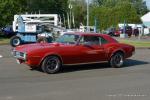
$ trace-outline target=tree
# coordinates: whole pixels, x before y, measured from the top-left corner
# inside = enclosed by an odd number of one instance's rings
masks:
[[[43,14],[45,13],[50,14],[57,14],[61,15],[67,12],[68,8],[68,0],[0,0],[0,16],[1,14],[0,21],[0,27],[3,27],[7,25],[8,24],[12,24],[13,18],[14,15],[17,14],[25,14],[26,12],[34,14],[39,12]]]
[[[121,2],[129,2],[129,4],[133,4],[132,5],[136,10],[138,15],[142,15],[148,12],[148,9],[146,5],[146,1],[142,0],[94,0],[94,2],[93,3],[99,6],[112,7],[113,7],[117,5],[119,4],[117,3],[121,4]]]
[[[0,0],[0,16],[1,14],[0,20],[0,24],[1,22],[0,27],[6,26],[4,25],[11,24],[12,23],[13,17],[15,14],[18,14],[26,12],[27,8],[26,10],[26,7],[23,5],[27,3],[23,1],[26,1],[24,0]]]
[[[66,12],[68,5],[67,7],[68,3],[68,0],[62,0],[64,1],[60,0],[40,0],[42,1],[38,0],[28,0],[28,11],[31,12],[35,13],[39,13],[39,11],[42,13],[53,13],[58,14]]]
[[[85,24],[86,16],[86,4],[85,0],[73,0],[69,3],[71,3],[73,7],[72,12],[74,13],[75,19],[75,26],[78,27],[80,26],[80,22],[81,23]]]
[[[146,1],[140,0],[132,0],[133,7],[136,9],[138,15],[142,16],[143,15],[148,12],[148,9],[146,5]]]
[[[124,21],[125,19],[127,23],[141,23],[140,17],[148,11],[147,8],[142,0],[123,0],[125,1],[119,0],[95,0],[93,3],[93,5],[91,9],[92,9],[90,13],[91,15],[90,19],[91,25],[94,25],[94,19],[95,15],[99,20],[100,24],[99,26],[101,29],[105,29],[109,27],[114,26],[116,27],[118,23],[124,23]]]

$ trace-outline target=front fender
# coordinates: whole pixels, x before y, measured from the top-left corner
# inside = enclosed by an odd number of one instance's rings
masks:
[[[44,60],[46,57],[51,56],[55,56],[59,57],[59,58],[61,61],[63,65],[63,60],[61,56],[57,53],[51,52],[47,53],[42,57],[42,58],[40,62],[40,66],[41,64]]]

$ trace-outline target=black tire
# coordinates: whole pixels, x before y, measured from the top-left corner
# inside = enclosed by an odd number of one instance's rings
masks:
[[[13,36],[10,40],[10,44],[13,48],[14,47],[21,45],[21,41],[20,37],[16,36]]]
[[[119,68],[123,66],[124,61],[124,57],[122,53],[118,52],[119,53],[115,53],[111,58],[109,62],[111,67],[115,68]]]
[[[53,74],[59,72],[60,69],[62,64],[61,65],[61,60],[56,56],[49,56],[45,58],[43,62],[41,67],[42,71],[49,74]]]

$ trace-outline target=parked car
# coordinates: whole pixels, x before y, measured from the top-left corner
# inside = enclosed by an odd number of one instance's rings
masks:
[[[115,27],[111,27],[107,29],[104,31],[104,35],[105,34],[112,36],[119,36],[121,32],[120,29],[116,29]]]
[[[119,29],[117,29],[114,34],[114,36],[120,36],[121,32]]]
[[[4,36],[9,37],[11,37],[15,35],[16,33],[17,32],[13,32],[12,26],[10,25],[7,26],[2,28],[1,30],[4,35]]]
[[[111,36],[115,36],[115,34],[116,28],[112,27],[108,28],[103,32],[106,34]]]
[[[132,34],[132,27],[130,26],[126,26],[125,29],[125,34],[127,34],[130,38]],[[121,29],[121,34],[124,33],[124,29]]]
[[[136,28],[134,29],[133,30],[133,35],[138,36],[139,36],[139,30],[140,29]]]
[[[134,46],[117,42],[117,41],[108,35],[103,34],[89,33],[83,33],[75,32],[73,33],[66,33],[59,38],[53,43],[39,43],[22,45],[15,48],[12,52],[13,56],[16,58],[18,63],[24,63],[28,65],[32,68],[40,68],[46,73],[50,73],[50,74],[58,72],[62,67],[64,65],[70,65],[89,64],[96,63],[107,62],[113,67],[117,68],[122,66],[126,58],[130,57],[134,54],[135,50]]]

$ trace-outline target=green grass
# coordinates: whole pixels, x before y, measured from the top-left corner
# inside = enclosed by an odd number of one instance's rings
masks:
[[[128,44],[132,45],[136,47],[150,47],[150,42],[141,41],[137,41],[127,40],[120,40],[119,42]]]
[[[0,45],[10,44],[9,43],[10,39],[6,38],[1,38],[0,36]]]

